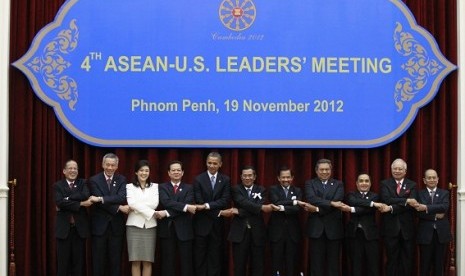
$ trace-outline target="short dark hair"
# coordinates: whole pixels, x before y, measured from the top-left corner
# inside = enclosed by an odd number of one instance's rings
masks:
[[[207,157],[208,160],[209,157],[216,158],[218,158],[221,162],[222,160],[222,156],[217,152],[210,152]]]
[[[251,165],[246,165],[242,167],[241,170],[241,175],[243,171],[246,170],[252,170],[254,175],[256,175],[256,171],[254,167]]]
[[[321,159],[319,159],[316,164],[315,166],[315,170],[318,170],[320,164],[329,164],[329,165],[332,169],[332,165],[331,160],[323,158]]]
[[[181,166],[181,170],[183,170],[183,163],[181,161],[177,160],[174,160],[170,162],[168,166],[168,171],[171,170],[171,165],[175,164],[179,164]]]
[[[281,166],[278,171],[278,175],[277,176],[279,177],[281,173],[281,172],[286,171],[290,171],[292,177],[293,175],[293,171],[287,166]]]

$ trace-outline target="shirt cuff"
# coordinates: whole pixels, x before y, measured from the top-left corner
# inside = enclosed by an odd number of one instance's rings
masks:
[[[170,215],[168,211],[166,210],[164,210],[166,214],[166,217],[170,217]]]
[[[188,206],[187,203],[183,209],[183,212],[187,212],[187,208]]]
[[[355,207],[350,207],[351,211],[351,213],[355,213],[356,211],[355,212]]]
[[[279,211],[285,211],[285,209],[283,205],[279,205],[280,208]]]
[[[210,205],[207,203],[205,203],[206,209],[209,210],[210,209]]]

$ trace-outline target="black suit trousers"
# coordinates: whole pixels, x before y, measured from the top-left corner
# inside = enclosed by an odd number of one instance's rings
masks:
[[[122,252],[123,245],[124,235],[114,235],[111,230],[111,225],[109,225],[104,234],[99,236],[94,234],[92,237],[92,249],[93,271],[93,276],[102,276],[106,275],[117,276],[121,276]],[[104,273],[109,266],[110,274]]]
[[[400,232],[399,235],[394,237],[384,237],[384,243],[386,251],[387,260],[386,267],[386,276],[408,276],[412,275],[412,268],[414,261],[413,255],[414,255],[415,242],[411,239],[407,240],[402,237]]]
[[[264,246],[258,246],[253,240],[253,236],[250,229],[247,229],[245,233],[243,241],[238,243],[234,242],[232,244],[233,251],[234,273],[235,276],[242,276],[246,275],[257,276],[263,276],[264,256]],[[251,274],[247,273],[247,268],[248,266]]]
[[[357,229],[355,238],[349,238],[348,240],[350,257],[352,269],[352,274],[350,275],[357,276],[367,275],[372,276],[379,276],[379,240],[366,240],[363,230],[359,228]],[[363,272],[365,269],[365,275]]]
[[[321,237],[317,238],[310,238],[309,250],[310,266],[310,271],[309,275],[314,276],[322,276],[326,275],[331,276],[339,276],[341,239],[331,240],[326,237],[324,232]]]
[[[176,273],[176,268],[180,266],[181,276],[193,276],[193,269],[192,240],[182,241],[178,239],[175,229],[174,225],[171,225],[169,229],[170,233],[169,237],[159,239],[162,253],[161,256],[161,276],[167,276],[180,275]],[[179,254],[179,263],[177,260],[177,251]]]
[[[195,273],[196,276],[222,276],[223,251],[224,233],[224,229],[221,223],[215,222],[209,234],[205,236],[196,235],[194,243],[195,247],[194,259]]]
[[[434,276],[444,276],[444,260],[446,253],[447,245],[450,243],[439,243],[437,231],[434,231],[432,240],[430,244],[420,244],[420,275],[431,275],[431,270]]]
[[[295,276],[297,272],[295,269],[299,267],[297,262],[300,258],[298,256],[298,250],[299,246],[289,235],[286,230],[283,236],[280,240],[275,242],[271,242],[272,264],[272,275],[277,275],[278,270],[280,273],[280,275],[289,276]]]
[[[75,227],[71,227],[70,231],[66,239],[57,239],[57,276],[69,276],[67,275],[79,276],[84,275],[84,265],[85,239],[79,236]]]

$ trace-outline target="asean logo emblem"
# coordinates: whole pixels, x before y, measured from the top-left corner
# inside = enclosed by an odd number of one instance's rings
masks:
[[[254,3],[250,0],[224,0],[221,4],[219,8],[219,17],[224,26],[229,29],[235,31],[242,31],[249,28],[253,23],[256,17],[256,9]]]

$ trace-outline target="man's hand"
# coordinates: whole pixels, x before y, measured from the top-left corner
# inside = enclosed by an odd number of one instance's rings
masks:
[[[190,214],[195,214],[197,207],[196,209],[196,205],[187,204],[187,212],[192,213]]]
[[[270,204],[272,208],[273,211],[280,211],[281,210],[280,206],[278,206],[274,204]]]
[[[318,212],[318,210],[317,206],[311,205],[313,204],[308,203],[298,200],[297,199],[297,204],[301,207],[307,212],[314,213],[314,212]]]
[[[238,214],[238,210],[235,208],[228,208],[230,209],[221,210],[219,214],[221,215],[219,216],[230,217],[231,217],[235,215],[236,214]]]
[[[392,208],[391,210],[391,206],[387,205],[384,204],[381,208],[378,208],[379,211],[383,213],[390,212],[391,212]]]
[[[119,205],[119,206],[118,210],[123,213],[126,214],[128,214],[131,210],[131,208],[127,205]]]
[[[428,210],[427,209],[427,206],[423,204],[419,204],[415,207],[416,211],[421,211],[419,212],[424,211]]]
[[[331,201],[331,206],[340,210],[344,212],[351,212],[351,207],[347,205],[340,201]]]
[[[166,217],[167,215],[165,211],[166,210],[162,210],[160,211],[155,211],[154,215],[156,219],[162,219]]]
[[[435,215],[436,219],[443,219],[445,217],[445,213],[438,213]]]
[[[92,205],[93,203],[90,199],[90,198],[88,199],[80,202],[80,206],[88,207]]]
[[[203,205],[198,204],[194,206],[196,206],[196,211],[201,211],[205,209],[206,209],[206,204],[201,204]]]
[[[351,206],[344,204],[342,204],[338,209],[342,210],[341,211],[350,213],[351,211]]]
[[[267,204],[269,205],[263,205],[262,204],[261,209],[264,213],[268,213],[273,211],[273,209],[272,204]]]
[[[379,210],[380,211],[381,211],[386,207],[384,206],[388,206],[386,204],[377,202],[373,202],[373,206]]]
[[[409,205],[414,208],[416,208],[419,204],[416,199],[412,198],[408,198],[406,202]]]
[[[93,203],[103,202],[102,201],[102,197],[97,197],[92,195],[92,196],[89,197],[89,200]]]

